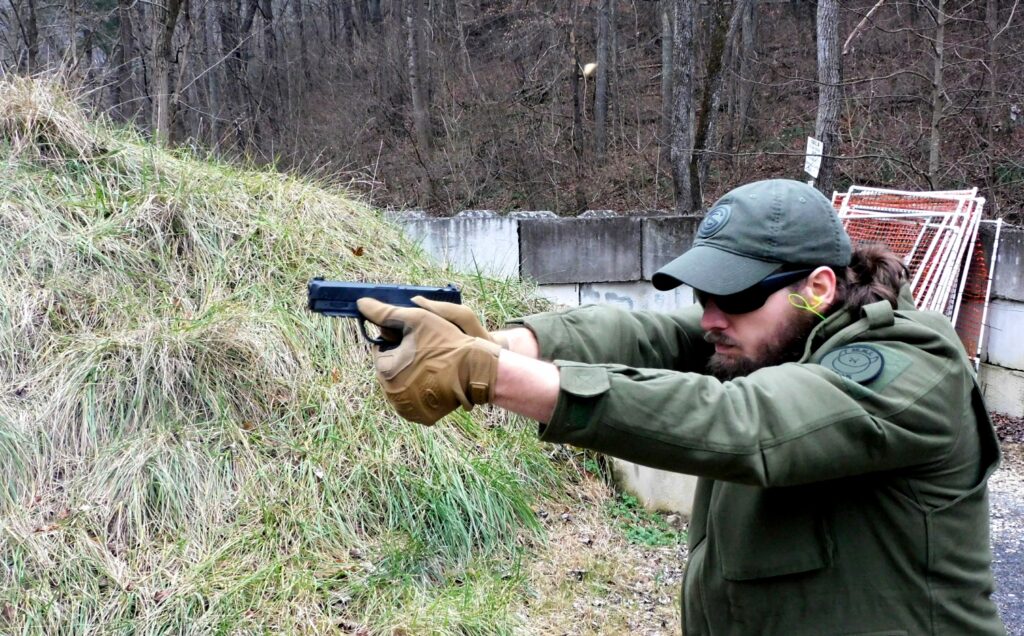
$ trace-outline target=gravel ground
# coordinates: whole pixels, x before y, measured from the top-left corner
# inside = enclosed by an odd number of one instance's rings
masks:
[[[1003,462],[989,482],[991,517],[991,536],[993,552],[993,569],[996,581],[996,590],[993,596],[1010,636],[1024,636],[1024,418],[993,417],[1002,442]]]

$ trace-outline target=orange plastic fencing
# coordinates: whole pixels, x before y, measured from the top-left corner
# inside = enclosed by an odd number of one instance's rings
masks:
[[[977,197],[977,190],[930,192],[904,192],[852,186],[846,194],[834,193],[832,201],[854,245],[881,242],[903,259],[908,268],[912,293],[918,308],[939,311],[952,320],[968,354],[977,366],[989,296],[990,267],[978,238],[978,231],[985,199]]]

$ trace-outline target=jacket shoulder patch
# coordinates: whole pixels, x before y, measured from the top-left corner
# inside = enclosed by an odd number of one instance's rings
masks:
[[[830,352],[823,357],[820,364],[841,376],[849,382],[848,387],[854,395],[862,397],[861,392],[867,393],[881,391],[906,370],[912,363],[907,356],[891,347],[869,344],[850,344]]]
[[[870,345],[857,344],[844,346],[829,353],[822,358],[821,365],[850,380],[861,384],[865,384],[877,378],[885,368],[885,357],[877,348]]]

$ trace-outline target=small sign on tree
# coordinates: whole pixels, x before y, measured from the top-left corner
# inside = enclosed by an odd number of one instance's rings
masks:
[[[822,160],[823,144],[820,140],[808,136],[804,169],[814,180],[818,176]]]

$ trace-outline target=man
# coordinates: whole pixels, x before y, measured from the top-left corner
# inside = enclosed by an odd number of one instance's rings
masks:
[[[998,443],[962,346],[943,315],[915,311],[900,260],[880,249],[851,251],[850,241],[826,197],[796,181],[770,180],[739,187],[717,201],[698,229],[693,248],[655,273],[653,284],[660,289],[691,285],[700,305],[668,314],[592,306],[523,318],[511,329],[489,335],[466,308],[421,300],[422,309],[402,309],[363,299],[359,309],[401,345],[375,354],[379,378],[391,402],[406,419],[431,424],[455,408],[489,402],[538,420],[542,439],[590,448],[657,468],[698,475],[682,601],[685,634],[723,634],[1005,634],[992,600],[986,481],[998,462]]]

